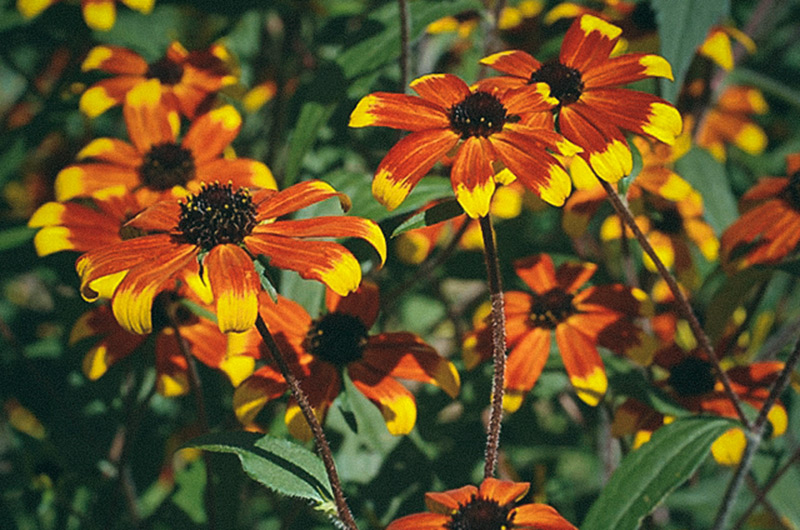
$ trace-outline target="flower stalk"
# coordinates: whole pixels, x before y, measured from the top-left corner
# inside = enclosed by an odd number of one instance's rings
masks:
[[[505,314],[503,292],[494,230],[490,215],[479,217],[484,246],[484,253],[487,270],[487,280],[490,293],[492,329],[492,341],[493,375],[490,414],[487,430],[487,439],[484,472],[484,478],[491,478],[495,475],[499,451],[499,439],[503,414],[503,401],[506,355]]]
[[[272,335],[260,314],[256,317],[256,327],[272,358],[275,362],[289,387],[311,429],[314,438],[317,451],[322,460],[331,485],[338,516],[344,527],[350,530],[358,530],[350,510],[346,502],[331,450],[321,425],[314,412],[305,393],[300,386],[299,382],[283,358]]]

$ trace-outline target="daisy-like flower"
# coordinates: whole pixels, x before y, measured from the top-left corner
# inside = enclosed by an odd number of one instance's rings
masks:
[[[549,128],[550,110],[555,102],[548,94],[547,86],[540,84],[500,93],[471,89],[461,79],[449,74],[432,74],[414,80],[410,85],[420,96],[378,92],[362,98],[350,116],[350,127],[382,126],[413,131],[391,148],[379,165],[371,187],[375,197],[390,210],[395,209],[433,165],[455,149],[450,177],[457,200],[471,218],[487,216],[495,186],[496,163],[505,165],[524,185],[549,203],[560,206],[570,192],[569,177],[560,164],[546,149],[566,155],[574,154],[580,149]]]
[[[101,80],[89,87],[82,95],[79,104],[80,111],[93,119],[112,107],[123,103],[128,92],[139,84],[155,78],[160,82],[165,104],[171,109],[179,111],[190,119],[209,109],[217,92],[224,87],[236,83],[237,78],[226,64],[231,59],[225,47],[215,43],[207,49],[189,52],[179,42],[172,42],[163,58],[150,64],[139,54],[124,47],[109,45],[99,45],[89,51],[81,67],[84,72],[98,70],[115,76]]]
[[[80,163],[66,167],[58,174],[55,184],[56,200],[63,201],[75,197],[88,196],[115,187],[136,192],[144,205],[166,196],[180,197],[200,189],[201,184],[223,179],[239,186],[275,188],[275,180],[267,166],[255,160],[222,158],[222,153],[237,135],[242,123],[241,117],[233,107],[228,105],[213,110],[197,118],[179,143],[178,140],[179,118],[165,106],[159,81],[153,79],[136,85],[127,95],[124,115],[131,143],[112,138],[99,138],[92,141],[77,154]]]
[[[116,19],[116,5],[119,1],[130,8],[145,14],[149,14],[153,8],[155,0],[81,0],[81,6],[85,23],[91,28],[96,30],[107,31],[114,26]],[[47,8],[62,0],[17,0],[17,8],[25,18],[32,18],[37,16]]]
[[[745,212],[732,225],[728,227],[721,237],[722,259],[724,265],[734,264],[741,268],[756,264],[766,264],[778,262],[795,250],[800,242],[800,152],[786,157],[787,177],[773,177],[763,178],[741,198],[740,208]]]
[[[556,269],[550,256],[542,254],[514,262],[517,274],[533,292],[511,291],[505,293],[506,334],[509,351],[507,360],[504,401],[503,406],[509,412],[517,411],[527,393],[536,383],[548,358],[553,333],[566,370],[572,384],[581,400],[593,406],[597,405],[607,390],[607,377],[597,347],[601,345],[619,353],[639,342],[640,331],[633,320],[639,313],[644,293],[619,284],[583,287],[597,269],[596,265],[588,263],[578,264],[565,263]],[[465,363],[469,369],[492,356],[492,334],[488,319],[484,319],[464,340],[464,355]]]
[[[655,358],[655,364],[667,371],[668,375],[659,383],[677,403],[692,412],[710,414],[737,419],[737,413],[722,385],[714,375],[712,365],[698,349],[688,353],[676,345],[659,351]],[[762,407],[769,394],[771,386],[785,365],[777,360],[730,367],[726,371],[733,390],[742,401],[757,409]],[[649,440],[653,431],[671,420],[648,406],[636,400],[628,400],[617,410],[612,426],[612,434],[619,437],[633,433],[635,448]],[[746,444],[746,439],[742,429],[734,428],[722,435],[712,446],[712,453],[718,462],[731,465],[738,463]],[[788,422],[787,411],[779,401],[771,408],[768,417],[772,430],[772,436],[779,436],[785,432]]]
[[[154,301],[155,365],[157,376],[157,390],[161,394],[168,397],[186,394],[189,390],[187,361],[181,351],[175,331],[170,322],[175,322],[192,355],[204,364],[226,374],[234,386],[238,384],[253,372],[256,358],[246,352],[239,355],[227,355],[226,350],[226,338],[213,321],[200,317],[181,304],[181,296],[173,291],[164,291]],[[126,331],[116,321],[108,305],[101,305],[83,314],[78,320],[72,330],[69,341],[71,345],[92,338],[95,342],[86,353],[82,365],[85,376],[92,381],[99,379],[113,365],[137,351],[145,343],[146,337]],[[189,290],[183,290],[183,294],[202,307],[202,303]]]
[[[513,530],[517,529],[556,530],[578,530],[551,507],[544,504],[517,504],[527,493],[530,487],[529,483],[500,480],[493,478],[485,478],[478,488],[471,485],[443,492],[429,492],[425,494],[425,502],[429,512],[409,515],[396,520],[389,524],[385,530],[445,530],[496,529]]]
[[[720,162],[724,162],[727,157],[726,147],[730,144],[734,145],[748,154],[755,155],[761,154],[766,148],[768,141],[766,133],[758,124],[753,121],[753,115],[764,115],[768,110],[768,106],[761,91],[756,88],[743,86],[729,86],[721,94],[713,107],[706,114],[698,126],[695,137],[697,144],[707,150]]]
[[[558,128],[567,139],[583,148],[582,156],[601,179],[614,182],[632,171],[632,156],[622,130],[626,130],[672,144],[682,128],[681,116],[671,104],[653,95],[619,87],[632,82],[652,77],[672,78],[671,67],[665,59],[655,54],[633,53],[611,58],[610,54],[620,38],[621,29],[595,16],[584,15],[574,21],[565,36],[558,59],[543,64],[523,51],[505,51],[484,58],[481,62],[507,75],[483,80],[479,85],[483,89],[513,89],[533,83],[548,83],[552,97],[558,100]]]
[[[395,436],[409,433],[416,422],[416,405],[413,395],[397,379],[414,380],[439,386],[453,398],[459,393],[460,381],[454,366],[416,335],[405,332],[370,334],[369,330],[376,320],[379,306],[378,287],[366,281],[358,290],[344,298],[329,290],[326,297],[327,313],[313,320],[300,305],[280,296],[277,304],[263,294],[259,312],[275,338],[281,352],[307,395],[317,417],[322,421],[329,407],[342,388],[342,374],[345,370],[355,386],[381,410],[389,430]],[[284,394],[288,386],[278,370],[268,365],[258,370],[238,387],[234,395],[234,406],[237,416],[243,424],[249,425],[268,401]],[[311,433],[297,403],[292,399],[286,411],[286,422],[292,435],[307,440]],[[244,351],[260,351],[263,345],[259,335],[251,331],[240,347]],[[240,337],[231,337],[232,342]]]
[[[151,308],[155,295],[182,280],[202,295],[207,304],[214,300],[219,327],[224,332],[249,330],[256,320],[260,282],[252,260],[260,255],[266,256],[272,266],[298,271],[302,277],[321,281],[337,292],[345,294],[356,289],[361,279],[360,265],[353,255],[340,244],[316,238],[356,237],[366,240],[378,251],[382,265],[385,258],[385,240],[379,227],[373,221],[353,217],[331,216],[300,220],[283,220],[279,218],[328,198],[339,197],[344,206],[350,201],[322,181],[307,181],[281,191],[263,189],[253,192],[230,185],[211,184],[183,200],[166,200],[154,204],[126,223],[125,227],[147,234],[86,252],[77,260],[76,267],[81,279],[81,293],[89,302],[101,297],[111,299],[114,315],[124,328],[135,333],[148,333],[153,329]]]

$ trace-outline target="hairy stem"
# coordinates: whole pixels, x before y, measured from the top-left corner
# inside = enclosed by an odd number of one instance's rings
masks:
[[[504,376],[506,360],[506,346],[504,300],[499,264],[494,231],[490,215],[479,218],[484,245],[484,252],[487,270],[487,278],[491,303],[493,376],[490,416],[487,428],[487,439],[484,472],[484,478],[493,477],[496,471],[499,449],[499,441],[503,411]]]
[[[764,432],[769,413],[778,398],[788,385],[792,373],[800,357],[800,342],[799,340],[778,377],[773,383],[768,396],[760,410],[758,415],[747,436],[747,445],[741,461],[726,491],[713,528],[715,530],[721,530],[725,528],[732,509],[737,499],[739,491],[752,465],[754,457],[763,439]]]
[[[281,372],[311,429],[317,450],[322,460],[331,485],[339,519],[348,530],[357,530],[356,524],[345,499],[331,450],[321,425],[314,412],[305,393],[300,386],[299,382],[285,361],[272,335],[260,314],[256,318],[256,327],[272,358]]]
[[[745,427],[751,429],[751,423],[745,415],[739,398],[733,390],[729,378],[720,365],[709,338],[705,333],[688,301],[673,275],[669,271],[655,252],[648,240],[636,223],[632,213],[624,203],[612,185],[604,180],[599,179],[617,213],[631,230],[645,252],[652,260],[660,274],[667,284],[677,303],[680,311],[689,324],[691,330],[704,354],[713,365],[717,377],[723,385],[726,394],[731,401],[736,411],[738,417]]]

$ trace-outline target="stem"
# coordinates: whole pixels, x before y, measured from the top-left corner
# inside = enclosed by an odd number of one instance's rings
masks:
[[[718,530],[725,528],[732,508],[735,503],[739,491],[752,465],[754,457],[763,438],[765,426],[768,418],[768,414],[780,395],[788,385],[790,377],[800,357],[800,342],[799,340],[778,377],[773,383],[768,396],[760,410],[758,415],[748,434],[747,446],[741,461],[724,495],[713,529]]]
[[[648,240],[637,225],[631,212],[623,202],[612,185],[599,177],[598,179],[607,193],[613,207],[633,233],[645,252],[651,259],[673,294],[683,317],[687,320],[692,331],[701,349],[715,369],[716,375],[723,385],[726,394],[731,401],[739,419],[747,429],[751,430],[751,424],[744,413],[739,398],[733,390],[729,378],[721,366],[708,337],[702,328],[692,308],[673,275],[669,271],[655,252]]]
[[[298,381],[285,361],[272,335],[262,317],[258,314],[256,320],[256,327],[270,354],[281,372],[312,431],[315,441],[317,450],[324,464],[332,489],[339,519],[350,530],[358,529],[345,499],[331,450],[319,421]]]
[[[496,470],[499,450],[499,440],[503,411],[504,376],[506,359],[506,348],[504,298],[494,231],[490,214],[480,218],[480,224],[484,245],[484,252],[487,270],[487,279],[490,293],[492,325],[492,354],[494,371],[493,378],[490,416],[487,428],[486,458],[484,469],[484,478],[489,478],[494,476]]]
[[[410,22],[410,14],[407,0],[398,0],[400,17],[400,32],[401,46],[399,59],[400,63],[401,77],[400,81],[401,91],[405,91],[409,81],[409,44]]]
[[[740,517],[734,527],[735,530],[742,528],[749,518],[750,515],[754,510],[766,497],[768,493],[783,476],[796,462],[800,460],[800,449],[798,449],[790,458],[769,480],[756,494],[756,497]]]
[[[191,392],[194,398],[198,421],[202,435],[209,432],[209,428],[203,394],[202,385],[194,358],[185,340],[182,336],[178,325],[171,311],[165,311],[170,321],[170,325],[174,332],[180,350],[187,363],[187,373]],[[203,456],[206,475],[205,501],[208,520],[208,528],[213,530],[216,526],[216,496],[211,463],[211,455],[203,450]]]

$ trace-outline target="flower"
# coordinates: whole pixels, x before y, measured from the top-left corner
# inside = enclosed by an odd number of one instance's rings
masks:
[[[283,216],[328,198],[337,197],[346,205],[348,200],[323,181],[306,181],[281,191],[262,189],[251,193],[247,189],[214,183],[183,200],[166,200],[153,204],[128,222],[124,227],[148,234],[89,251],[78,258],[76,268],[81,278],[81,293],[88,302],[100,298],[111,298],[113,314],[124,328],[135,333],[149,333],[152,329],[151,305],[155,296],[181,280],[191,286],[208,303],[215,300],[218,323],[222,332],[245,331],[253,326],[256,318],[260,280],[253,263],[254,258],[262,254],[272,266],[298,271],[303,278],[320,280],[337,292],[345,294],[357,288],[361,278],[360,265],[353,255],[339,243],[309,239],[340,237],[356,237],[366,240],[378,251],[382,264],[385,258],[385,241],[379,227],[373,221],[352,217],[331,216],[299,220],[278,220]]]
[[[569,177],[559,163],[546,149],[572,155],[580,149],[544,126],[549,126],[549,110],[554,102],[542,84],[497,94],[471,89],[461,79],[449,74],[432,74],[414,80],[410,85],[420,96],[377,92],[362,98],[350,116],[350,127],[382,126],[413,131],[393,146],[379,165],[371,187],[375,197],[390,210],[395,209],[433,165],[452,150],[456,149],[450,177],[457,200],[469,216],[475,218],[487,215],[495,185],[495,162],[501,162],[527,187],[551,204],[562,205],[570,190]]]
[[[460,39],[467,39],[470,35],[479,25],[481,17],[477,11],[471,10],[454,15],[441,18],[429,24],[426,28],[426,32],[432,34],[456,33]],[[515,6],[506,4],[502,9],[497,24],[498,30],[510,30],[518,27],[527,19],[535,17],[542,11],[544,3],[540,0],[522,0]]]
[[[721,163],[727,159],[726,144],[732,144],[749,154],[754,155],[760,154],[765,150],[768,141],[767,136],[763,129],[753,121],[752,115],[756,114],[763,115],[768,111],[768,106],[760,90],[752,87],[740,86],[728,86],[721,94],[715,104],[707,113],[697,126],[696,139],[697,144],[707,150]]]
[[[88,88],[81,97],[79,107],[82,112],[93,119],[112,107],[123,103],[128,92],[138,85],[154,78],[160,82],[165,104],[172,110],[178,111],[191,119],[209,109],[215,95],[221,88],[236,83],[237,77],[231,73],[226,63],[229,59],[229,54],[223,46],[216,44],[205,50],[188,52],[179,42],[172,42],[164,57],[149,65],[142,56],[127,48],[111,45],[99,45],[90,50],[81,66],[83,72],[97,70],[116,75],[111,78],[100,80]]]
[[[737,419],[737,413],[721,382],[715,377],[711,363],[698,348],[688,353],[676,345],[658,351],[654,363],[668,372],[668,376],[657,383],[679,404],[691,412],[710,414]],[[765,361],[730,367],[725,370],[735,394],[744,402],[758,410],[763,406],[772,385],[782,370],[785,363],[774,361]],[[612,426],[612,434],[616,437],[634,433],[634,447],[638,447],[650,439],[653,431],[672,420],[639,401],[630,398],[617,409]],[[739,428],[733,428],[721,436],[712,446],[712,454],[719,463],[733,465],[739,462],[746,444],[744,433]],[[785,433],[788,422],[787,409],[778,401],[770,410],[768,419],[772,427],[772,437]]]
[[[639,312],[643,293],[619,284],[595,286],[580,289],[596,271],[596,265],[588,263],[578,264],[564,263],[556,270],[550,256],[543,254],[519,260],[514,263],[517,274],[533,292],[509,291],[505,293],[506,334],[509,351],[506,368],[506,390],[503,405],[508,412],[516,411],[541,374],[550,352],[551,336],[553,331],[566,370],[579,398],[592,406],[597,405],[607,389],[607,379],[597,346],[602,345],[617,353],[638,342],[640,333],[633,320]],[[486,318],[464,340],[464,359],[468,368],[474,367],[481,361],[490,358],[492,349],[491,328]]]
[[[493,478],[485,478],[478,488],[471,485],[443,492],[428,492],[425,496],[425,502],[429,512],[409,515],[396,520],[389,524],[385,530],[425,530],[498,529],[577,530],[551,506],[542,504],[517,504],[529,491],[529,483],[500,480]]]
[[[131,8],[145,14],[149,14],[153,8],[155,0],[80,0],[84,19],[88,27],[96,30],[107,31],[113,27],[116,19],[116,3],[119,1]],[[25,18],[32,18],[39,15],[43,11],[61,0],[17,0],[17,8]]]
[[[415,334],[403,332],[368,334],[376,320],[379,306],[378,287],[367,281],[357,290],[345,298],[328,289],[326,299],[327,313],[315,320],[298,304],[279,295],[277,303],[262,295],[260,314],[273,335],[284,358],[297,378],[318,418],[323,419],[332,402],[342,389],[342,372],[346,371],[354,386],[380,408],[390,432],[395,435],[408,434],[417,420],[414,396],[396,380],[407,379],[438,385],[453,398],[459,393],[460,381],[454,366]],[[280,373],[270,364],[258,370],[238,387],[234,395],[234,406],[237,416],[244,425],[251,424],[266,402],[283,394],[287,386]],[[296,402],[292,400],[286,412],[286,422],[292,435],[307,440],[311,434]],[[258,334],[251,332],[242,351],[257,351],[263,345]]]
[[[266,164],[250,159],[227,159],[220,156],[223,151],[237,135],[241,126],[241,117],[231,105],[224,105],[195,119],[179,144],[177,139],[179,124],[178,116],[163,105],[163,97],[159,80],[153,79],[136,85],[127,95],[124,114],[129,136],[132,144],[113,138],[97,138],[84,147],[76,156],[80,163],[66,167],[57,175],[55,184],[56,200],[63,201],[76,197],[92,195],[107,189],[117,187],[136,192],[143,203],[148,204],[166,196],[181,197],[199,190],[201,183],[220,180],[229,181],[238,186],[276,188],[275,181]]]
[[[655,54],[634,53],[612,58],[608,57],[622,34],[620,28],[592,15],[583,15],[574,21],[565,36],[558,59],[543,64],[524,52],[515,50],[500,52],[485,58],[481,62],[507,75],[483,80],[479,85],[483,89],[513,89],[530,84],[544,82],[550,86],[550,95],[558,101],[557,109],[559,130],[567,139],[583,148],[581,155],[601,179],[613,182],[632,171],[632,155],[621,130],[626,130],[672,144],[682,128],[681,116],[672,105],[662,99],[650,94],[617,87],[651,77],[672,78],[671,67],[665,59]]]
[[[186,358],[181,351],[172,322],[176,323],[181,336],[192,355],[205,364],[226,374],[234,386],[251,374],[255,366],[255,358],[246,352],[239,355],[226,355],[226,339],[213,321],[198,316],[181,303],[182,297],[175,291],[163,291],[154,302],[154,310],[156,314],[155,335],[155,364],[157,375],[157,390],[167,397],[186,394],[189,389]],[[85,376],[92,381],[99,379],[113,365],[137,351],[145,342],[146,337],[128,332],[117,323],[108,305],[100,305],[83,314],[73,327],[69,340],[71,345],[92,337],[97,342],[86,352],[82,365]],[[208,309],[187,290],[183,290],[192,302]]]
[[[763,178],[743,196],[740,205],[744,213],[731,225],[726,229],[721,238],[722,257],[723,265],[729,266],[733,264],[740,268],[756,264],[765,264],[776,263],[795,250],[800,242],[800,152],[786,156],[786,161],[788,177]]]

